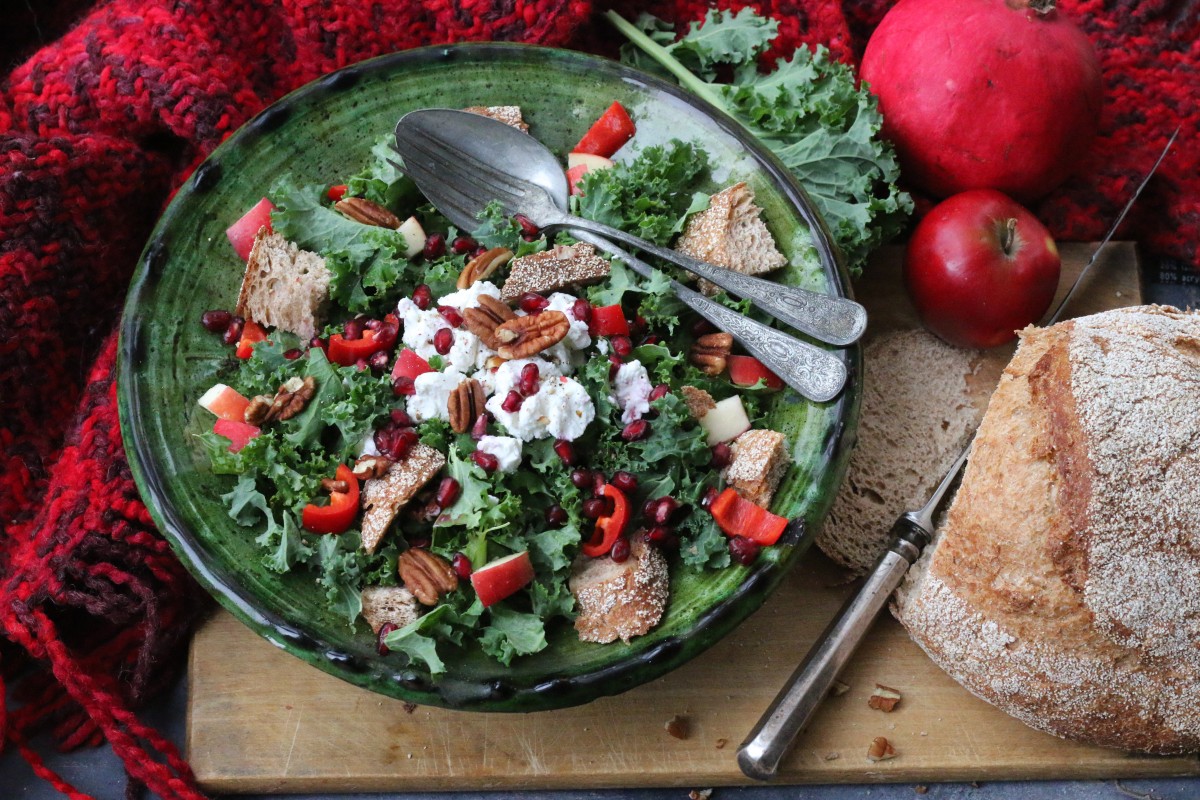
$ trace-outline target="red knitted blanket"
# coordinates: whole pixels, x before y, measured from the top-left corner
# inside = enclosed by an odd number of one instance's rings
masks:
[[[205,598],[154,529],[129,474],[116,419],[114,324],[139,251],[173,188],[225,137],[274,99],[322,74],[370,56],[427,43],[499,39],[613,52],[613,35],[593,14],[603,8],[585,0],[110,0],[60,0],[0,22],[0,53],[27,56],[0,87],[0,636],[0,665],[24,703],[8,713],[0,701],[0,743],[19,749],[39,773],[72,797],[84,797],[47,770],[27,741],[46,730],[63,749],[108,740],[127,767],[133,788],[144,785],[164,798],[199,798],[191,773],[173,746],[132,713],[170,681]],[[1178,145],[1120,234],[1197,269],[1200,263],[1200,2],[1192,0],[1064,0],[1058,5],[1085,28],[1097,46],[1107,82],[1102,134],[1081,174],[1035,209],[1059,239],[1087,240],[1101,236],[1177,124],[1183,126]],[[781,20],[781,53],[804,43],[827,43],[838,57],[853,61],[891,0],[772,0],[757,7]],[[699,18],[707,7],[701,0],[670,0],[648,7],[630,0],[617,9],[630,16],[644,9],[681,22]],[[35,52],[37,39],[75,23],[59,40]]]

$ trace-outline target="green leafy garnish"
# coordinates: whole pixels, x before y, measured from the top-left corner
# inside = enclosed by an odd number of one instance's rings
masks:
[[[632,44],[622,48],[622,58],[643,68],[651,61],[683,86],[741,122],[779,157],[814,199],[854,272],[860,272],[869,252],[899,233],[913,209],[911,197],[897,187],[899,172],[893,148],[879,136],[882,121],[876,101],[866,87],[856,86],[852,68],[833,60],[825,47],[797,49],[790,59],[778,61],[773,72],[761,73],[758,60],[776,37],[779,23],[748,8],[736,13],[711,10],[676,42],[673,30],[652,16],[643,13],[633,25],[611,10],[605,15]],[[729,83],[717,80],[721,67],[733,68]]]

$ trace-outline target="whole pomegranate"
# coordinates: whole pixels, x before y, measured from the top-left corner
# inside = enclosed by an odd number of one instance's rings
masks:
[[[904,177],[914,186],[941,197],[976,188],[994,188],[1026,203],[1040,197],[1066,179],[1086,152],[1098,125],[1102,99],[1101,73],[1095,52],[1087,37],[1048,0],[901,0],[883,19],[866,46],[860,75],[878,97],[886,136],[895,144]]]

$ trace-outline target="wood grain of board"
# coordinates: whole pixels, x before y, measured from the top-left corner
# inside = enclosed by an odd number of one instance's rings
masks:
[[[187,750],[200,784],[213,792],[392,791],[670,786],[695,787],[748,783],[733,760],[736,747],[853,587],[829,561],[814,551],[791,573],[762,609],[709,651],[657,681],[581,707],[526,715],[479,714],[405,705],[339,681],[272,647],[224,612],[215,616],[197,633],[191,651]],[[851,690],[826,702],[780,768],[780,783],[885,782],[1058,778],[1133,777],[1200,774],[1197,759],[1134,756],[1066,742],[1030,729],[969,694],[931,663],[890,617],[883,617],[841,677]],[[1135,249],[1130,243],[1111,244],[1072,311],[1085,313],[1139,303]],[[871,313],[871,335],[916,324],[899,285],[899,250],[884,249],[857,290]],[[904,699],[891,715],[867,708],[867,698],[876,681],[900,689]],[[1064,288],[1074,278],[1093,246],[1064,245]],[[894,760],[871,764],[864,755],[873,737],[888,736],[899,753]],[[678,714],[690,729],[687,739],[672,738],[663,726]],[[1009,354],[996,351],[985,358],[992,385]]]

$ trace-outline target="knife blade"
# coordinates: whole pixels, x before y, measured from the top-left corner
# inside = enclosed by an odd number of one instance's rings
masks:
[[[744,774],[757,780],[768,780],[775,776],[781,760],[828,693],[833,681],[857,648],[879,612],[933,537],[935,515],[956,483],[969,457],[973,436],[923,506],[903,513],[891,528],[892,542],[876,563],[860,590],[850,597],[822,634],[737,751],[737,761]],[[1169,152],[1181,129],[1176,128],[1159,155],[1046,323],[1053,324],[1059,320],[1070,301]]]

